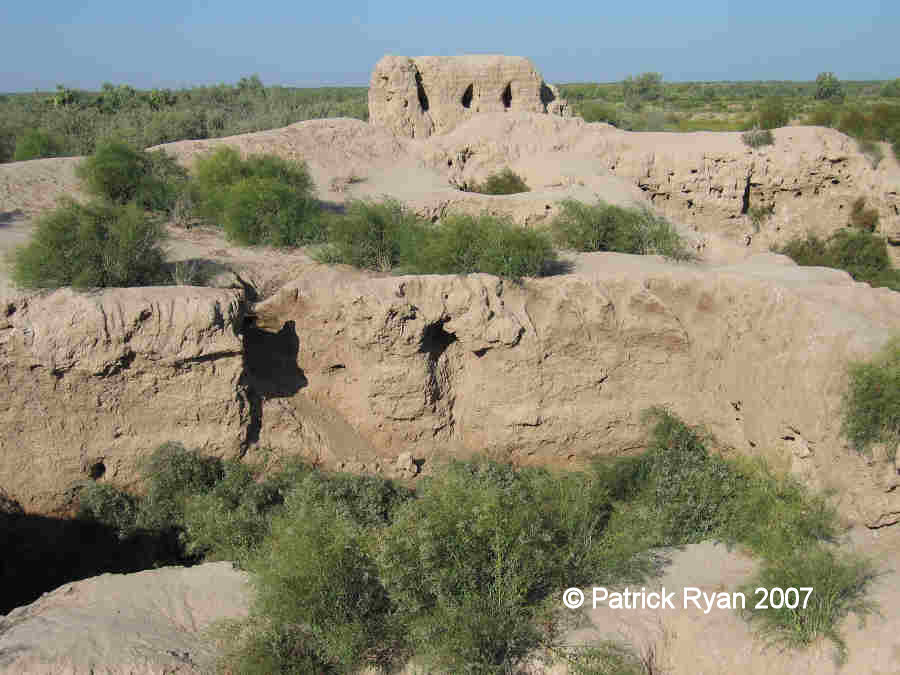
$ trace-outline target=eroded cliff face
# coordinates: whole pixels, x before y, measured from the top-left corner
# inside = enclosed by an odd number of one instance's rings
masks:
[[[873,354],[900,325],[900,295],[854,283],[842,271],[801,269],[776,256],[734,267],[704,268],[616,254],[579,255],[573,274],[514,285],[486,275],[375,278],[356,272],[316,266],[256,309],[258,323],[274,331],[289,323],[298,336],[297,362],[306,382],[293,398],[263,402],[261,444],[287,450],[303,439],[309,452],[326,465],[391,472],[393,458],[406,451],[428,464],[441,455],[481,452],[523,463],[574,465],[594,454],[622,454],[640,449],[646,441],[640,413],[649,406],[666,405],[690,422],[707,425],[729,451],[760,456],[820,487],[840,487],[847,496],[847,512],[871,525],[892,523],[900,513],[900,500],[883,490],[883,466],[870,466],[846,448],[839,434],[839,411],[847,361]],[[336,443],[321,420],[337,417],[365,443]],[[318,442],[308,431],[317,428]]]
[[[237,291],[183,287],[118,289],[86,294],[63,290],[43,295],[8,298],[0,307],[0,484],[30,512],[48,513],[67,510],[80,482],[93,479],[128,485],[137,478],[136,460],[148,449],[168,440],[181,440],[215,454],[236,453],[247,444],[252,412],[243,376],[243,343],[239,333],[244,301]]]

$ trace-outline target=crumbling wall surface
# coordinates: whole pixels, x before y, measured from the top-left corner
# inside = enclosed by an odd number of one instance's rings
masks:
[[[45,294],[0,299],[0,485],[30,513],[66,512],[84,481],[103,480],[127,487],[137,480],[140,455],[164,441],[178,440],[211,454],[228,455],[239,453],[252,426],[252,406],[244,385],[243,346],[239,333],[244,301],[239,291],[175,286],[169,287],[111,289],[84,294],[65,289]]]
[[[369,116],[372,123],[389,129],[400,137],[425,138],[450,131],[463,121],[479,113],[511,111],[555,114],[569,117],[569,108],[555,87],[546,84],[532,62],[526,58],[500,55],[428,56],[415,58],[387,55],[377,63],[371,77],[369,92]]]

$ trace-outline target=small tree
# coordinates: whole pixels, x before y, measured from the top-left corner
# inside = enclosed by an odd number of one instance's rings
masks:
[[[845,96],[841,83],[833,72],[821,72],[816,79],[816,92],[814,96],[815,100],[832,101],[836,102],[843,100]]]
[[[623,83],[623,90],[625,102],[628,106],[636,109],[646,102],[658,100],[663,96],[662,74],[654,72],[647,72],[635,77],[629,76]]]
[[[900,98],[900,78],[896,78],[886,84],[882,90],[881,95],[887,98]]]

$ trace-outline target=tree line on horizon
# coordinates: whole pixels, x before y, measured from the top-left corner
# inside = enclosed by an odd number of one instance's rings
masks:
[[[126,84],[105,83],[98,92],[58,86],[55,92],[0,94],[0,162],[19,161],[49,157],[91,155],[99,142],[114,139],[142,148],[180,140],[213,138],[283,127],[303,120],[333,117],[368,119],[367,87],[334,87],[300,88],[265,85],[257,75],[242,78],[236,83],[173,89],[140,90]],[[900,78],[887,81],[842,81],[826,71],[812,82],[767,81],[745,82],[664,82],[660,73],[648,72],[610,83],[573,83],[560,85],[561,94],[571,102],[577,114],[589,122],[608,122],[620,128],[637,131],[743,131],[755,127],[769,129],[788,124],[792,120],[819,125],[832,126],[865,142],[900,140]]]

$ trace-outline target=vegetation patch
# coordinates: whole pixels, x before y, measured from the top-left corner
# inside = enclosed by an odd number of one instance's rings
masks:
[[[565,647],[559,640],[565,616],[557,598],[565,587],[645,582],[658,568],[660,548],[713,539],[743,546],[763,559],[761,570],[750,586],[814,587],[816,597],[803,609],[746,614],[768,639],[799,647],[825,637],[843,651],[838,622],[851,611],[863,615],[872,609],[864,594],[874,574],[868,562],[825,545],[837,535],[836,514],[823,498],[812,495],[793,479],[775,475],[760,462],[724,458],[708,450],[714,439],[662,409],[651,409],[645,418],[651,432],[646,452],[632,457],[601,459],[582,471],[557,473],[543,468],[518,468],[484,459],[451,461],[420,480],[415,492],[379,478],[323,472],[300,462],[289,463],[263,481],[258,470],[235,461],[222,462],[170,443],[156,450],[145,464],[145,495],[136,498],[98,483],[82,491],[83,516],[116,529],[126,541],[140,532],[167,533],[182,560],[230,558],[251,571],[257,596],[249,620],[230,625],[225,668],[250,673],[289,672],[348,673],[365,666],[399,667],[410,659],[432,672],[506,673],[539,652],[568,662],[578,672],[646,672],[654,654],[637,655],[621,644],[603,643],[584,650]]]
[[[517,174],[507,167],[500,171],[490,175],[481,183],[475,182],[465,187],[465,191],[491,195],[505,195],[521,193],[530,191],[530,189],[522,177]]]
[[[399,271],[412,274],[464,274],[482,272],[512,279],[549,273],[556,260],[556,254],[548,237],[538,231],[517,225],[510,218],[485,214],[478,215],[452,214],[445,217],[441,223],[433,225],[415,215],[394,199],[381,202],[353,201],[347,207],[345,213],[331,217],[327,236],[328,244],[316,254],[322,262],[349,264],[366,269],[381,271]]]
[[[884,347],[880,354],[873,361],[852,363],[849,368],[849,383],[844,402],[843,432],[855,449],[861,453],[868,454],[876,443],[887,444],[890,456],[900,440],[900,339],[894,339]]]
[[[535,277],[550,273],[557,257],[550,238],[540,231],[515,224],[509,216],[496,216],[484,213],[479,215],[453,214],[444,218],[442,222],[428,230],[428,237],[419,251],[415,268],[418,273],[464,274],[480,272],[515,280],[527,276]]]
[[[850,224],[867,232],[875,232],[879,221],[879,214],[877,209],[872,208],[866,209],[866,198],[861,196],[854,201],[851,207],[850,216]]]
[[[236,83],[178,89],[138,90],[126,84],[105,83],[99,91],[85,91],[60,85],[55,92],[35,92],[0,96],[0,162],[14,160],[16,141],[34,130],[55,139],[56,145],[32,145],[26,159],[62,155],[74,156],[90,155],[104,139],[119,138],[140,149],[174,141],[215,138],[283,127],[304,120],[334,117],[348,117],[367,120],[368,111],[365,87],[338,87],[300,88],[263,85],[257,76],[249,76]]]
[[[320,205],[314,198],[314,184],[304,162],[292,162],[271,154],[252,155],[244,159],[235,148],[223,146],[197,159],[187,193],[193,214],[209,224],[222,226],[229,239],[241,245],[297,246],[321,241],[325,234],[325,225]]]
[[[65,197],[56,209],[40,217],[30,241],[14,253],[12,276],[18,286],[28,288],[55,288],[66,285],[78,288],[149,285],[158,281],[163,270],[164,255],[160,246],[165,237],[164,227],[159,220],[148,215],[134,204],[120,205],[103,202],[82,204]]]
[[[765,129],[755,128],[745,132],[741,136],[742,142],[749,147],[755,149],[769,145],[774,145],[775,141],[774,136],[770,129]]]
[[[122,205],[132,202],[144,210],[171,212],[187,178],[187,172],[175,162],[174,158],[161,150],[148,153],[120,141],[113,140],[99,144],[94,154],[83,161],[76,169],[76,174],[89,194]]]
[[[837,232],[827,239],[822,239],[810,233],[804,238],[796,238],[790,241],[782,248],[772,250],[790,256],[798,265],[805,266],[831,267],[847,271],[855,280],[868,283],[874,287],[884,287],[900,291],[900,273],[891,263],[884,238],[865,230],[853,229],[845,229]]]
[[[63,145],[58,138],[45,131],[31,128],[24,131],[16,140],[13,161],[24,161],[36,159],[61,156],[63,152]]]
[[[563,247],[579,251],[607,251],[636,254],[657,254],[679,260],[691,259],[693,255],[673,225],[646,207],[635,207],[627,208],[609,204],[601,201],[593,206],[573,200],[562,201],[560,213],[550,225],[557,243]]]

